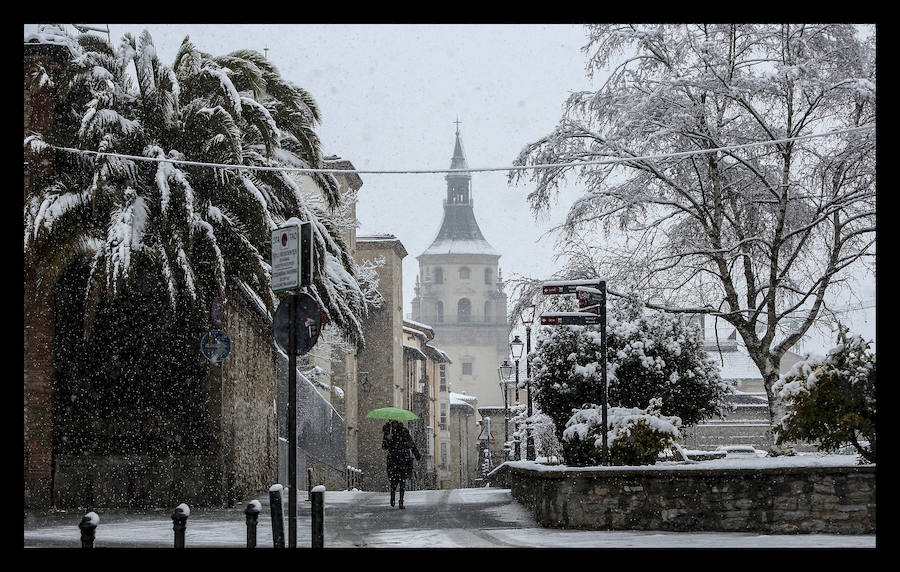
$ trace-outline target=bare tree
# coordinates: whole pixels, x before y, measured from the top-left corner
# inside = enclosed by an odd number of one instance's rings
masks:
[[[848,269],[875,261],[875,64],[874,33],[862,38],[857,25],[728,25],[615,25],[588,26],[588,75],[608,74],[599,89],[570,94],[561,120],[553,132],[523,148],[516,165],[559,165],[551,168],[509,171],[511,184],[529,180],[536,185],[527,197],[535,214],[546,210],[570,175],[583,185],[584,194],[571,205],[566,219],[557,230],[570,277],[597,274],[609,277],[612,295],[618,289],[639,291],[648,307],[673,312],[713,315],[735,326],[762,375],[768,397],[770,422],[779,423],[785,411],[770,389],[778,378],[781,358],[819,318],[827,293],[847,279]]]

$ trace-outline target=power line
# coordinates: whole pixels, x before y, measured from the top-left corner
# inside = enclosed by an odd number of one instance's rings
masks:
[[[516,165],[512,166],[458,169],[401,170],[326,169],[322,168],[274,167],[230,164],[221,164],[164,158],[138,156],[116,153],[94,151],[49,145],[54,149],[72,153],[124,158],[138,161],[176,164],[234,170],[294,172],[298,173],[391,174],[430,174],[472,172],[514,171],[596,165],[601,165],[686,157],[696,155],[737,150],[856,132],[864,130],[875,129],[875,124],[828,132],[707,149],[657,155],[652,155],[577,162],[531,165]]]

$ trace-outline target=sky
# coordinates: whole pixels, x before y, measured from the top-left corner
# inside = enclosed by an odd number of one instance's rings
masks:
[[[161,60],[170,63],[186,35],[200,50],[219,56],[241,48],[265,52],[284,78],[308,91],[320,107],[322,122],[318,129],[324,155],[338,155],[362,170],[421,170],[449,168],[458,124],[469,168],[509,167],[525,145],[551,132],[559,120],[569,93],[592,87],[585,73],[586,58],[581,49],[588,40],[581,24],[332,24],[300,25],[157,24],[108,24],[114,46],[124,34],[149,30]],[[563,189],[558,204],[548,216],[535,220],[525,199],[532,186],[526,183],[509,187],[505,170],[471,175],[475,214],[486,240],[502,254],[499,265],[505,279],[518,275],[549,279],[559,268],[553,252],[553,237],[544,234],[565,216],[566,208],[579,194],[575,185]],[[404,261],[404,316],[410,313],[418,267],[416,257],[428,247],[440,227],[446,184],[443,174],[363,174],[358,206],[359,234],[393,234],[399,238],[409,254]],[[854,324],[867,338],[874,338],[874,308],[858,314]],[[815,335],[806,349],[821,352],[831,346],[828,332]],[[874,298],[874,281],[860,290],[860,298]],[[26,34],[38,26],[25,24]]]

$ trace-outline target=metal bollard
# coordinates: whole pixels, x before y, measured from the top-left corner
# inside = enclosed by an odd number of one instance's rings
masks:
[[[318,485],[311,490],[311,546],[313,549],[318,548],[323,548],[324,544],[324,497],[325,487],[322,485]]]
[[[283,515],[282,496],[282,491],[283,487],[278,483],[269,488],[271,514],[273,537],[273,542],[274,548],[279,549],[285,548],[285,541]]]
[[[186,522],[189,516],[190,512],[189,506],[183,503],[176,507],[171,517],[173,521],[174,539],[174,546],[176,549],[181,548],[185,548],[185,538]]]
[[[313,487],[312,482],[312,476],[313,472],[312,468],[308,468],[307,471],[307,480],[308,496],[306,500],[309,501],[311,500],[311,492]]]
[[[247,535],[247,548],[255,548],[257,543],[257,533],[258,517],[261,510],[261,503],[257,500],[251,500],[248,504],[244,512],[246,517]]]
[[[100,520],[98,515],[92,511],[84,515],[78,526],[81,532],[81,540],[82,548],[94,548],[95,532]]]

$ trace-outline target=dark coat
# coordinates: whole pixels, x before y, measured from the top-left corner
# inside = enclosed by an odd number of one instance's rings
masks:
[[[385,424],[382,448],[387,450],[387,473],[390,481],[396,481],[409,478],[412,474],[412,458],[409,453],[411,449],[416,460],[420,460],[421,456],[407,428],[400,426],[399,431],[395,432],[390,431],[390,424]]]

